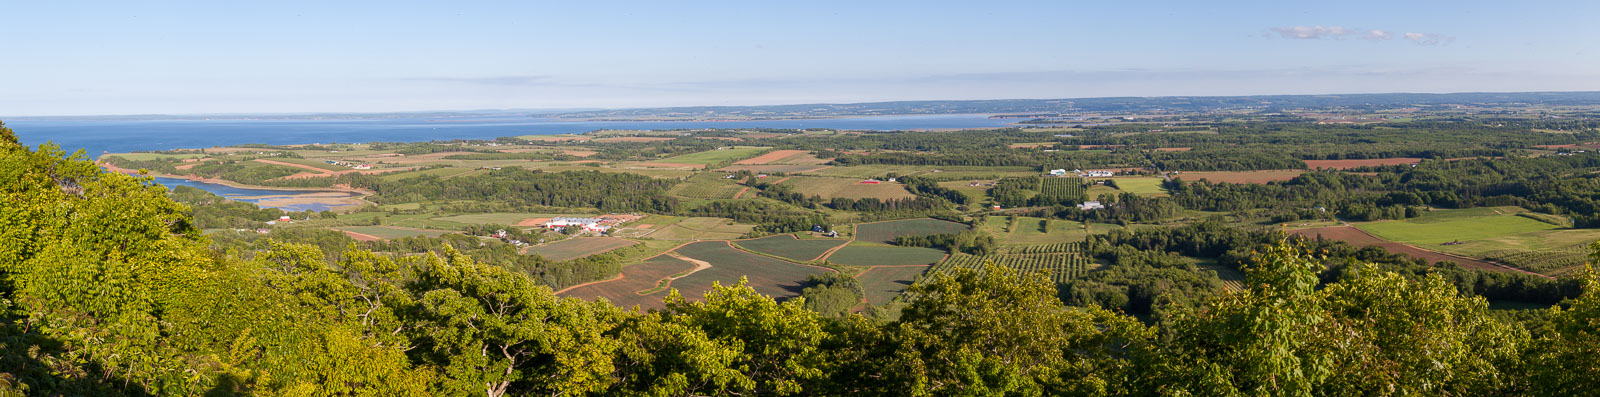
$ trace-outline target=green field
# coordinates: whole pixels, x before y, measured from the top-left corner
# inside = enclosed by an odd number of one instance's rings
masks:
[[[1461,216],[1448,214],[1449,210],[1438,210],[1429,213],[1430,217],[1421,218],[1415,221],[1383,221],[1355,224],[1356,227],[1383,239],[1431,248],[1445,242],[1483,240],[1539,231],[1558,229],[1554,225],[1523,217],[1513,215]],[[1447,214],[1433,214],[1443,212]]]
[[[749,285],[758,292],[781,300],[800,295],[801,284],[810,275],[831,272],[827,269],[802,265],[738,250],[721,241],[707,241],[689,244],[679,248],[675,252],[690,258],[710,263],[712,267],[674,281],[672,287],[681,290],[685,297],[699,298],[716,282],[727,287],[738,283],[741,277],[748,279]]]
[[[546,218],[564,216],[572,216],[581,217],[587,215],[534,213],[483,213],[479,214],[467,214],[432,218],[433,220],[440,221],[467,224],[495,224],[512,226],[523,220],[531,218]]]
[[[339,230],[349,231],[373,236],[387,240],[418,236],[423,236],[436,237],[450,232],[446,231],[406,228],[386,226],[348,226],[336,228]]]
[[[963,254],[955,254],[934,266],[931,272],[938,273],[949,273],[961,268],[978,270],[990,262],[996,266],[1010,268],[1025,274],[1042,271],[1048,272],[1052,280],[1058,283],[1065,282],[1082,275],[1099,266],[1087,257],[1076,253],[1043,253],[1041,254],[1010,254],[979,256]]]
[[[862,289],[869,304],[877,306],[886,304],[899,295],[920,276],[929,269],[929,266],[906,266],[902,267],[883,266],[872,268],[856,277]]]
[[[731,179],[727,179],[721,172],[705,172],[693,176],[669,190],[669,194],[687,198],[710,199],[731,199],[746,187],[737,184]]]
[[[886,266],[925,265],[935,263],[944,257],[946,253],[941,250],[929,248],[861,246],[852,245],[841,248],[826,259],[829,263],[837,265],[860,266]]]
[[[698,164],[704,165],[737,160],[752,157],[771,148],[761,147],[737,147],[732,149],[712,150],[688,154],[657,160],[655,162],[665,163]]]
[[[723,218],[690,217],[668,226],[655,225],[656,231],[645,235],[650,238],[668,240],[711,240],[715,239],[724,240],[738,238],[752,231],[755,225],[735,223],[731,220]]]
[[[118,157],[130,160],[139,161],[162,160],[186,159],[193,158],[203,158],[208,156],[202,153],[184,154],[139,153],[112,153],[101,157]]]
[[[1084,230],[1084,223],[1075,221],[1063,220],[1050,220],[1048,230],[1041,225],[1044,219],[1032,217],[1018,217],[1016,229],[1009,232],[1004,231],[1008,221],[1006,216],[990,216],[984,226],[1000,240],[1002,244],[1041,244],[1065,242],[1082,242],[1088,234],[1104,234],[1114,230],[1123,230],[1122,226],[1100,223],[1088,223],[1088,229]]]
[[[890,243],[897,237],[911,235],[925,235],[959,233],[968,229],[967,225],[954,222],[924,218],[919,219],[879,222],[856,225],[856,240],[869,242]]]
[[[904,185],[899,183],[883,182],[876,184],[867,184],[859,183],[864,179],[852,178],[844,178],[801,176],[796,176],[788,179],[783,184],[793,186],[795,192],[801,192],[808,196],[815,195],[827,199],[839,197],[852,199],[875,198],[882,200],[911,198],[915,196],[905,189]]]
[[[527,253],[540,255],[547,259],[558,261],[564,261],[593,255],[636,244],[634,241],[620,238],[606,237],[581,237],[568,239],[530,248]]]
[[[734,241],[735,245],[742,249],[802,262],[816,259],[828,250],[845,243],[843,239],[809,239],[803,240],[797,239],[792,235],[786,234],[750,240]]]
[[[1110,178],[1116,182],[1118,190],[1123,192],[1132,193],[1143,195],[1164,197],[1168,195],[1162,186],[1163,178],[1159,177],[1115,177],[1117,178]]]

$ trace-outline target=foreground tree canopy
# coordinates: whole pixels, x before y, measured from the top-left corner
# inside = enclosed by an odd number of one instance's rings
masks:
[[[1065,306],[1047,277],[992,267],[935,277],[909,288],[910,302],[898,320],[883,323],[858,316],[825,317],[807,309],[802,298],[779,303],[743,285],[719,286],[699,302],[672,295],[664,310],[638,314],[601,302],[560,298],[526,274],[475,261],[447,247],[426,255],[393,255],[350,249],[333,262],[312,245],[277,243],[247,260],[211,250],[182,205],[168,198],[165,189],[135,177],[101,172],[94,164],[48,145],[32,151],[0,126],[0,383],[0,394],[75,395],[847,395],[1582,395],[1600,388],[1600,282],[1583,271],[1584,293],[1569,305],[1552,307],[1548,326],[1531,330],[1491,317],[1483,297],[1464,295],[1439,275],[1410,277],[1359,264],[1332,281],[1320,280],[1318,255],[1290,241],[1266,248],[1249,258],[1247,287],[1151,324],[1102,308]]]

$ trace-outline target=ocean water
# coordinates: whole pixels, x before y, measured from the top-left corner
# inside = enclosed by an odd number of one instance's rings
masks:
[[[221,184],[174,178],[154,177],[154,182],[170,189],[179,186],[187,186],[197,188],[233,200],[260,204],[261,198],[242,198],[244,197],[273,195],[274,196],[291,196],[302,194],[327,192],[326,190],[274,189],[260,189],[240,188]],[[292,211],[320,211],[332,209],[329,205],[318,203],[306,203],[281,206],[262,206],[266,208],[277,208]]]
[[[92,158],[104,153],[214,147],[254,143],[268,144],[353,143],[381,141],[404,142],[457,139],[488,139],[507,136],[577,133],[603,129],[794,128],[818,128],[872,130],[894,130],[1003,127],[1016,119],[990,119],[985,115],[956,115],[887,116],[805,120],[683,122],[627,122],[569,121],[539,118],[516,119],[503,116],[476,118],[404,118],[317,120],[94,120],[22,119],[4,120],[7,126],[16,131],[23,143],[32,146],[51,141],[69,152],[82,149]]]
[[[52,141],[69,152],[82,150],[91,158],[107,153],[212,147],[254,143],[271,144],[402,142],[459,139],[488,139],[507,136],[576,133],[605,129],[796,128],[819,128],[865,130],[897,130],[1004,127],[1016,119],[990,119],[985,115],[958,115],[887,116],[805,120],[682,122],[615,122],[571,121],[536,118],[517,119],[503,116],[475,118],[420,118],[269,120],[220,119],[216,120],[86,120],[26,119],[4,120],[7,126],[16,131],[23,143],[32,146]],[[168,178],[156,178],[156,182],[170,187],[181,185],[194,187],[236,200],[256,202],[260,199],[240,199],[236,197],[319,192],[314,190],[271,190],[238,188],[219,184]],[[329,208],[321,203],[274,207],[295,211],[321,211]]]

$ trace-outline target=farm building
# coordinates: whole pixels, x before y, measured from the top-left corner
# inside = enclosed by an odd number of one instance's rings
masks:
[[[1085,201],[1077,206],[1078,209],[1083,210],[1093,210],[1106,208],[1098,201]]]
[[[1064,169],[1053,169],[1048,172],[1052,176],[1066,176],[1068,172]]]
[[[583,230],[592,231],[604,231],[610,229],[610,226],[604,225],[606,220],[598,218],[584,218],[562,217],[555,217],[541,225],[547,229],[564,229],[567,227],[579,227]]]
[[[1091,170],[1087,171],[1077,170],[1073,170],[1077,175],[1081,177],[1111,177],[1115,175],[1115,171],[1109,170]]]

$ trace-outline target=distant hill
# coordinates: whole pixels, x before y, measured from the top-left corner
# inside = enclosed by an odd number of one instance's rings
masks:
[[[1124,113],[1161,112],[1199,112],[1223,110],[1256,109],[1348,108],[1354,110],[1375,110],[1400,107],[1451,105],[1458,104],[1487,105],[1600,105],[1600,92],[1524,92],[1520,93],[1466,93],[1432,94],[1406,93],[1327,95],[1203,96],[1126,97],[1046,99],[907,101],[842,104],[806,104],[759,106],[712,106],[644,108],[581,111],[556,114],[560,118],[604,119],[672,118],[811,118],[853,116],[982,113],[1039,113],[1044,114],[1098,112]]]

